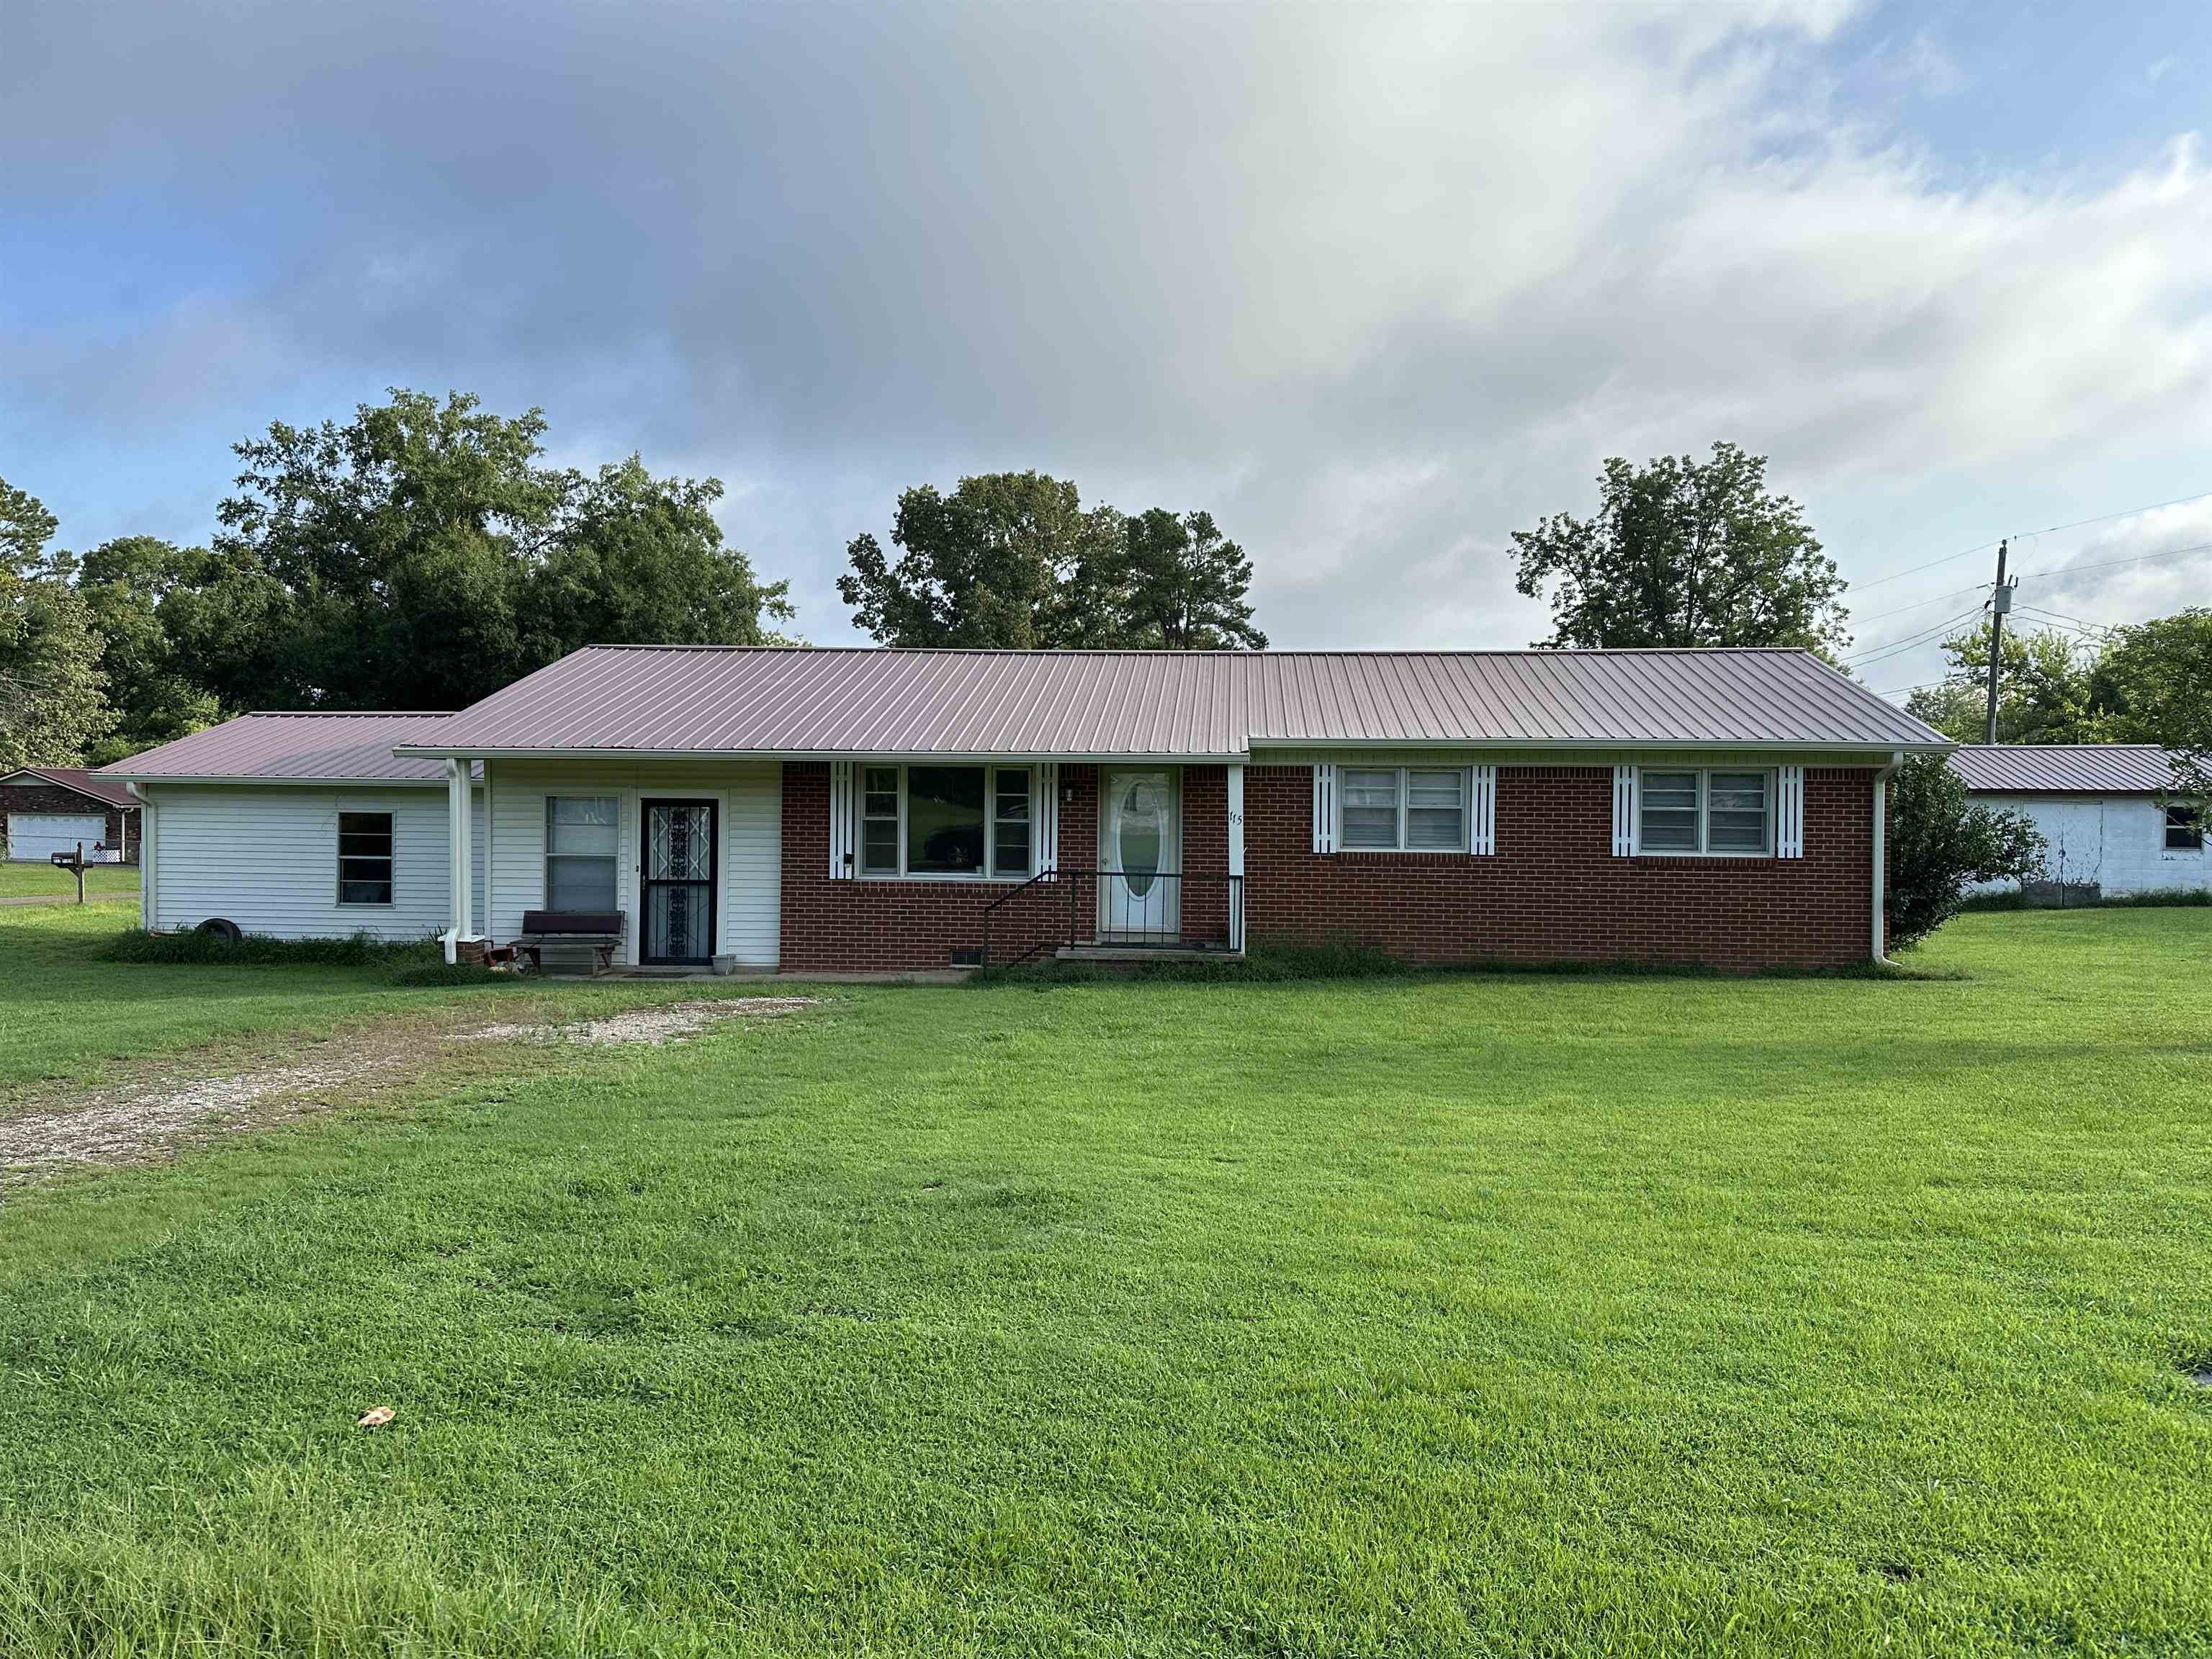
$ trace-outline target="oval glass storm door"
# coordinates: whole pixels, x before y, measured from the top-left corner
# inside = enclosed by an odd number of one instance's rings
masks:
[[[1102,931],[1109,937],[1170,943],[1179,936],[1179,839],[1177,774],[1169,771],[1113,771],[1106,774],[1106,811],[1102,840],[1107,875],[1102,878]]]

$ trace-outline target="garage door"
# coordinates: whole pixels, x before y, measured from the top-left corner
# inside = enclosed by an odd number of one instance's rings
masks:
[[[88,859],[95,845],[102,842],[107,833],[104,814],[75,815],[16,812],[8,815],[8,857],[12,860],[46,860],[52,853],[72,853],[81,840]]]

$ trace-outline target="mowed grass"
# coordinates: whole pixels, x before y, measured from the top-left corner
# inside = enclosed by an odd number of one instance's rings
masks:
[[[296,1125],[151,1169],[15,1194],[0,1215],[0,1650],[13,1654],[1349,1654],[2202,1653],[2212,1610],[2212,1395],[2189,1377],[2212,1352],[2212,915],[2142,909],[1968,918],[1922,954],[1967,978],[1910,981],[1483,976],[1299,984],[851,990],[817,1012],[650,1053],[528,1054],[442,1097]]]
[[[76,892],[76,878],[71,872],[46,863],[0,860],[0,898],[37,896],[64,897],[73,902]],[[85,889],[88,900],[127,897],[135,900],[140,890],[139,869],[135,866],[88,866],[85,872]]]
[[[568,1018],[718,993],[723,988],[680,981],[574,981],[503,976],[488,983],[422,987],[397,985],[382,967],[211,967],[109,963],[97,959],[97,950],[138,920],[134,904],[110,903],[0,908],[0,1110],[40,1085],[88,1084],[168,1061],[207,1067],[257,1059],[382,1019],[466,1012],[483,1021]]]

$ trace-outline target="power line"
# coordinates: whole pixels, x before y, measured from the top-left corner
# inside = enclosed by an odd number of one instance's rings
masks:
[[[2027,574],[2026,579],[2044,578],[2076,574],[2098,570],[2112,568],[2212,549],[2212,541],[2121,560],[2086,566],[2057,567],[2048,570]]]
[[[2033,531],[2016,532],[2015,537],[2046,534],[2136,514],[2212,497],[2212,491],[2205,491],[2172,500],[2126,509]]]
[[[1854,585],[1858,590],[1881,585],[1946,564],[1995,548],[1998,544],[1993,541],[1902,571]]]
[[[2113,631],[2119,624],[2100,623],[2033,606],[2020,606],[2019,610],[2023,614],[2034,616],[2052,624],[2065,626],[2073,631],[2102,636]]]
[[[1978,584],[1967,589],[1959,590],[1888,611],[1869,617],[1853,617],[1849,619],[1861,624],[1923,609],[1971,593],[1978,593],[1990,584]]]
[[[1907,636],[1882,642],[1844,659],[1847,665],[1862,664],[1898,653],[1931,641],[1958,623],[1980,615],[1980,608],[1977,607],[1945,620],[1923,631]]]
[[[2018,536],[2049,534],[2212,497],[2212,490],[2166,501],[2134,507],[2036,530],[2017,532]],[[1993,540],[1899,572],[1852,585],[1858,590],[1878,586],[1986,551],[1999,544]]]

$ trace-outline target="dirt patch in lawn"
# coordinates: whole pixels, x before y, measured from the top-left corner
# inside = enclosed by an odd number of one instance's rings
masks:
[[[387,1022],[317,1045],[321,1051],[300,1061],[222,1073],[141,1078],[89,1091],[34,1101],[28,1110],[0,1118],[0,1183],[18,1182],[63,1165],[122,1165],[169,1156],[194,1142],[372,1097],[421,1076],[437,1058],[418,1024]],[[687,1039],[718,1023],[776,1018],[816,1006],[811,998],[735,998],[646,1006],[605,1017],[545,1024],[495,1024],[437,1033],[449,1043],[523,1042],[596,1048],[665,1044]]]
[[[637,1043],[659,1046],[697,1034],[711,1024],[732,1018],[774,1017],[794,1012],[814,1004],[811,998],[762,998],[647,1006],[599,1019],[553,1024],[504,1024],[449,1035],[449,1042],[527,1041],[542,1043],[573,1042],[592,1047],[608,1047]]]

